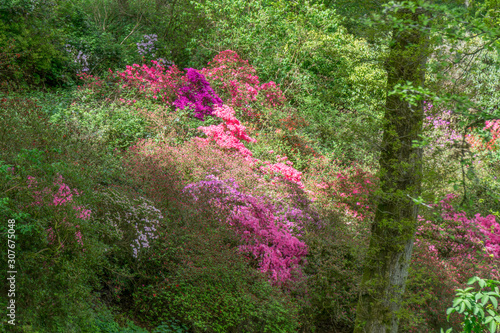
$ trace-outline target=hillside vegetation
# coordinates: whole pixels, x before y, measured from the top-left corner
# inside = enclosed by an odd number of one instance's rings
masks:
[[[414,88],[410,82],[390,92],[387,56],[395,29],[382,19],[391,7],[369,2],[257,0],[152,1],[142,0],[0,0],[0,204],[1,270],[2,286],[0,332],[64,333],[187,332],[354,332],[377,209],[386,191],[382,157],[387,99],[398,93],[411,105],[422,105],[422,134],[412,144],[422,155],[420,196],[406,199],[419,210],[405,290],[398,313],[400,332],[495,332],[500,325],[500,271],[500,110],[499,3],[492,0],[467,5],[451,1],[442,6],[452,13],[474,16],[488,34],[465,29],[467,38],[444,31],[431,33],[425,86]],[[450,17],[439,17],[452,33],[463,28]],[[474,283],[472,291],[462,302],[456,293]]]

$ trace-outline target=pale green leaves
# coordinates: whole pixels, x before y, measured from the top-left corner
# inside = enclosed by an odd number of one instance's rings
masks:
[[[469,287],[465,289],[456,289],[456,296],[451,307],[447,309],[448,321],[451,314],[456,312],[464,315],[463,329],[465,333],[474,332],[486,332],[495,333],[500,326],[500,315],[498,305],[498,298],[500,298],[500,291],[499,289],[500,281],[490,280],[485,280],[478,277],[473,277],[466,283],[471,285],[477,282],[480,288],[478,292],[474,292],[474,287]],[[451,328],[446,331],[446,333],[452,332]],[[441,328],[441,333],[445,332]]]
[[[394,95],[400,95],[401,99],[407,102],[412,106],[417,106],[419,102],[423,100],[427,100],[431,99],[435,95],[428,89],[421,86],[415,86],[413,82],[408,81],[403,83],[398,83],[394,86],[394,90],[388,93],[389,96]]]

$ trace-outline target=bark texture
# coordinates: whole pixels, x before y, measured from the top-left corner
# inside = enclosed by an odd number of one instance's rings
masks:
[[[367,332],[374,333],[397,333],[399,323],[398,313],[400,309],[413,247],[414,237],[417,226],[417,207],[411,199],[419,196],[422,177],[422,153],[420,148],[413,148],[412,140],[418,140],[422,131],[423,115],[423,100],[412,106],[398,94],[387,96],[386,103],[384,131],[380,163],[380,177],[381,185],[378,206],[371,229],[371,238],[367,258],[365,265],[357,311],[355,333]],[[428,49],[427,36],[419,21],[419,15],[425,14],[422,9],[414,12],[403,10],[396,15],[415,23],[406,25],[404,30],[394,29],[390,53],[385,65],[388,74],[387,91],[392,92],[397,83],[413,82],[414,87],[423,86]]]

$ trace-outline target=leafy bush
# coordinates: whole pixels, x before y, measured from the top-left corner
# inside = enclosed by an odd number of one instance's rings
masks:
[[[367,233],[362,231],[355,231],[347,225],[340,214],[326,211],[321,216],[321,222],[320,226],[308,228],[304,238],[308,247],[307,264],[304,269],[307,279],[306,288],[307,292],[303,299],[304,304],[301,309],[301,319],[304,331],[311,332],[351,331],[353,328],[359,291],[358,287],[363,273],[363,254],[369,242]]]
[[[137,109],[132,108],[122,102],[97,104],[91,102],[81,103],[74,103],[68,108],[52,116],[51,120],[59,124],[64,125],[69,123],[78,128],[94,141],[114,149],[125,149],[141,138],[145,138],[148,134],[146,130],[146,123],[143,118],[138,115]]]
[[[490,280],[484,280],[478,277],[473,277],[467,282],[468,286],[478,282],[480,289],[478,292],[473,291],[475,287],[469,287],[463,290],[458,288],[456,291],[456,297],[453,302],[453,306],[447,310],[448,317],[454,313],[465,314],[463,325],[464,332],[471,332],[488,331],[492,333],[497,332],[497,327],[500,327],[500,314],[498,311],[498,302],[497,297],[500,297],[500,293],[499,289],[500,281]],[[483,290],[485,287],[491,290]],[[450,328],[447,333],[452,331]],[[492,304],[487,304],[489,302]]]
[[[17,275],[16,286],[17,290],[16,305],[19,332],[97,332],[95,323],[97,298],[95,292],[101,290],[100,276],[104,267],[109,266],[104,255],[107,247],[103,241],[113,235],[93,214],[100,203],[94,192],[100,182],[117,176],[113,158],[101,151],[91,141],[82,139],[76,129],[51,123],[48,116],[32,101],[14,96],[0,100],[0,138],[1,165],[0,170],[0,188],[2,192],[0,208],[0,216],[5,220],[16,219],[16,263],[23,268],[23,274]],[[1,261],[8,257],[3,248]],[[4,235],[6,226],[2,224],[0,232]]]

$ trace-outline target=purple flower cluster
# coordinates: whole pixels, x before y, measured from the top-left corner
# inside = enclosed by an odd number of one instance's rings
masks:
[[[82,72],[86,73],[89,72],[88,55],[84,54],[83,52],[76,49],[72,46],[70,44],[66,44],[65,47],[66,47],[66,51],[72,55],[73,57],[74,62],[78,64],[80,67]]]
[[[444,148],[453,144],[458,141],[462,141],[462,135],[458,132],[451,128],[452,123],[448,120],[452,118],[452,111],[448,110],[443,112],[437,115],[432,114],[432,110],[433,106],[431,103],[425,102],[424,109],[425,116],[424,125],[425,128],[439,134],[438,136],[429,148],[432,152],[436,148]]]
[[[134,257],[137,258],[140,250],[149,247],[149,240],[157,238],[155,226],[159,224],[163,216],[160,210],[155,207],[148,201],[144,198],[141,197],[142,203],[136,207],[132,206],[128,208],[132,211],[127,214],[127,222],[133,224],[136,231],[137,238],[133,242],[131,245]],[[141,218],[138,216],[146,216]]]
[[[156,62],[159,64],[165,67],[169,67],[175,64],[173,63],[175,62],[168,60],[167,60],[163,58],[158,58],[157,57]],[[170,52],[171,54],[171,51]]]
[[[174,103],[175,106],[181,109],[188,107],[194,109],[194,117],[204,121],[204,115],[213,115],[214,110],[214,106],[222,107],[223,102],[219,96],[215,93],[204,76],[195,69],[191,68],[187,68],[186,71],[187,84],[179,89],[179,98]]]
[[[207,180],[187,185],[184,190],[192,195],[196,202],[201,197],[209,196],[214,199],[210,202],[215,206],[232,209],[227,222],[241,235],[243,243],[238,249],[243,252],[252,254],[258,260],[261,271],[269,274],[272,281],[279,283],[291,279],[294,271],[300,272],[300,264],[305,262],[305,257],[307,253],[307,245],[298,239],[300,229],[312,219],[308,214],[296,207],[277,206],[268,197],[256,197],[238,191],[238,186],[233,179],[225,180],[219,180],[216,176],[210,175]]]
[[[154,225],[149,226],[144,226],[144,232],[140,230],[138,225],[136,224],[135,223],[135,228],[138,235],[138,238],[134,240],[134,243],[130,245],[133,249],[135,259],[136,258],[138,257],[138,254],[141,248],[148,248],[149,246],[149,239],[153,239],[157,238],[156,233],[156,229]],[[141,221],[148,223],[149,225],[151,222],[145,219]]]
[[[136,43],[138,52],[141,56],[154,58],[156,56],[154,52],[158,49],[155,46],[155,42],[157,42],[157,36],[156,34],[152,34],[150,35],[144,35],[143,37],[143,41],[138,43]]]

